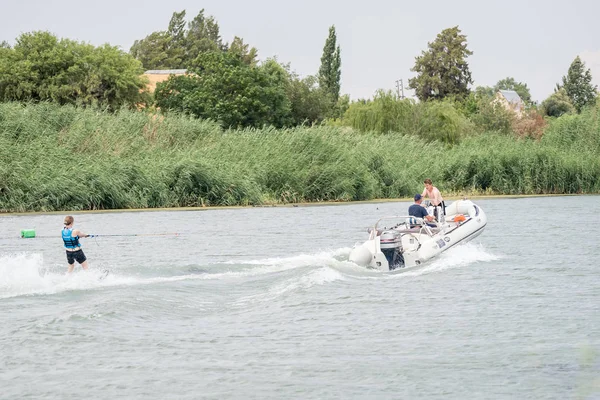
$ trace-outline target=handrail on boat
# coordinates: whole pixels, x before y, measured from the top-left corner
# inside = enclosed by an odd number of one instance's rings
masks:
[[[369,228],[370,237],[371,239],[376,236],[378,231],[384,229],[393,229],[403,224],[408,225],[407,219],[412,219],[409,225],[415,225],[419,227],[419,231],[418,234],[420,234],[424,231],[428,236],[434,236],[435,234],[431,229],[432,227],[428,224],[434,224],[436,229],[441,229],[441,225],[436,220],[428,222],[423,219],[408,215],[397,215],[395,216],[386,216],[382,217],[378,220],[373,227]],[[388,227],[380,226],[380,223],[385,220],[391,220],[396,219],[396,225]]]
[[[426,221],[423,219],[408,215],[400,215],[396,216],[386,216],[382,217],[377,221],[373,227],[374,229],[378,229],[381,221],[386,220],[393,219],[402,220],[397,223],[394,227],[403,224],[407,223],[406,219],[410,218],[414,220],[414,222],[410,221],[412,225],[423,225],[427,226],[427,224],[432,224],[436,225],[436,228],[440,226],[437,220],[430,221]]]

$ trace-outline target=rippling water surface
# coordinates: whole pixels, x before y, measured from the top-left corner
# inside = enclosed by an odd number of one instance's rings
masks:
[[[452,249],[428,265],[412,271],[385,273],[364,269],[346,261],[352,244],[366,239],[366,229],[381,216],[406,213],[409,202],[193,211],[75,214],[75,226],[89,234],[139,234],[180,233],[161,236],[116,236],[83,239],[91,270],[67,276],[60,235],[64,214],[0,216],[0,399],[36,398],[275,399],[293,398],[352,399],[412,398],[441,399],[531,399],[600,398],[600,280],[599,276],[600,196],[567,197],[477,200],[489,217],[486,231],[473,242]],[[20,229],[33,228],[41,238],[18,239]],[[105,279],[99,280],[103,268],[111,271]]]

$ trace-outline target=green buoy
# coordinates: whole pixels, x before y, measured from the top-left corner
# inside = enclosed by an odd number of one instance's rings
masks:
[[[36,234],[34,229],[25,229],[21,230],[21,238],[35,238]]]

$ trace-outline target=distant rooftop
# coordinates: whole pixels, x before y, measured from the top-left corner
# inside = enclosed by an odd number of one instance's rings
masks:
[[[522,101],[520,97],[517,92],[510,90],[499,90],[499,91],[506,100],[510,103],[518,103]]]
[[[145,71],[145,74],[151,74],[166,75],[170,75],[172,74],[177,75],[186,74],[187,70],[188,69],[169,69],[165,70],[149,70]]]

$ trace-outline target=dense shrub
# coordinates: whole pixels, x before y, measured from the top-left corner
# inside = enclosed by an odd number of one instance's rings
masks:
[[[512,122],[512,130],[518,138],[529,138],[537,140],[541,139],[542,136],[547,123],[543,116],[535,109],[525,110],[519,118],[514,118]]]

